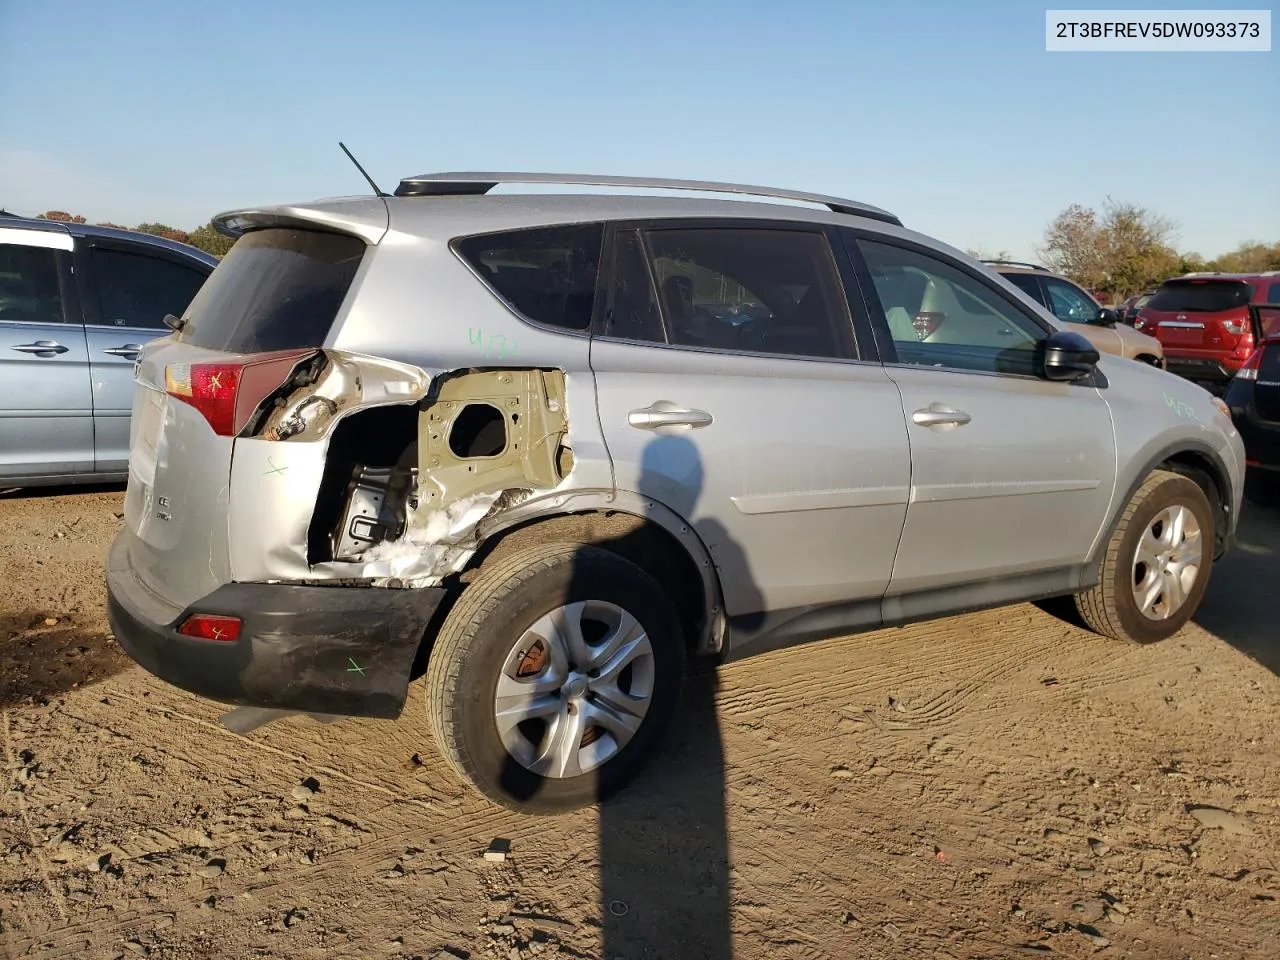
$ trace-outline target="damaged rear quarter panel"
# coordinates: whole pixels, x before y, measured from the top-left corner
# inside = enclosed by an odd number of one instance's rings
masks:
[[[515,490],[523,513],[545,500],[547,513],[556,512],[577,494],[590,493],[609,502],[613,495],[612,467],[600,428],[586,332],[555,331],[521,320],[448,249],[448,234],[435,237],[396,232],[394,225],[369,255],[364,277],[331,333],[326,355],[363,358],[369,366],[360,390],[370,398],[376,392],[377,364],[421,370],[432,381],[431,398],[419,419],[419,502],[401,538],[371,547],[366,561],[331,561],[308,565],[308,528],[315,509],[332,429],[341,419],[382,403],[413,403],[421,398],[402,395],[356,400],[322,418],[324,423],[284,440],[238,439],[232,473],[232,566],[236,580],[307,580],[370,579],[388,585],[423,586],[463,566],[475,548],[474,527],[504,491]],[[509,415],[513,398],[517,409],[544,406],[518,434],[531,438],[534,448],[463,461],[447,454],[448,436],[439,430],[450,417],[441,405],[488,400]],[[558,438],[572,451],[572,468],[564,477],[557,469]],[[446,549],[429,550],[443,529]],[[500,356],[489,347],[496,342],[505,344]]]

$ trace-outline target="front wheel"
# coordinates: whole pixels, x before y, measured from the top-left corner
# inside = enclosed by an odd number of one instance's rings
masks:
[[[433,645],[427,669],[428,709],[436,740],[453,769],[481,794],[508,808],[530,813],[553,813],[585,806],[614,792],[635,775],[661,739],[678,703],[684,668],[684,638],[675,610],[656,581],[637,565],[602,548],[560,543],[527,548],[503,557],[469,584],[447,617]]]
[[[1197,610],[1207,586],[1213,557],[1215,537],[1213,509],[1201,488],[1193,481],[1175,472],[1155,470],[1133,496],[1110,538],[1101,561],[1097,585],[1076,596],[1077,609],[1088,626],[1097,633],[1137,643],[1149,643],[1164,639],[1179,631]]]

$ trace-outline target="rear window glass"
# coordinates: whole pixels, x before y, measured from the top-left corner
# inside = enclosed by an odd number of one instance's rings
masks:
[[[598,223],[524,230],[472,237],[455,241],[455,249],[517,312],[536,322],[565,329],[586,330],[590,324],[594,301],[604,226]]]
[[[192,301],[185,315],[189,321],[181,336],[184,343],[215,350],[242,353],[317,347],[324,343],[367,248],[361,239],[347,235],[308,230],[269,228],[248,233],[240,237]]]
[[[1250,287],[1241,281],[1178,281],[1163,284],[1146,306],[1152,310],[1186,312],[1217,312],[1247,305],[1250,299]]]

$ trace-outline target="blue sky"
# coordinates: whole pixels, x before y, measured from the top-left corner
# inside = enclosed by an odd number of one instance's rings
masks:
[[[363,192],[363,183],[335,145],[343,138],[386,190],[402,176],[437,170],[495,169],[604,172],[743,181],[833,193],[888,207],[913,227],[957,245],[1030,256],[1048,221],[1070,202],[1099,206],[1107,195],[1147,206],[1179,223],[1180,247],[1212,257],[1246,239],[1280,240],[1280,53],[1072,54],[1044,52],[1045,7],[1046,2],[715,2],[575,3],[226,0],[211,4],[150,0],[92,4],[67,0],[0,0],[0,207],[28,214],[55,207],[125,223],[155,220],[189,228],[228,207]]]

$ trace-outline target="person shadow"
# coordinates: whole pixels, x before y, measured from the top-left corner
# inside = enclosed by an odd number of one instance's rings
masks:
[[[731,960],[733,955],[731,913],[731,861],[726,804],[726,772],[722,733],[716,711],[719,658],[692,656],[692,646],[703,624],[686,624],[686,676],[678,706],[665,737],[636,777],[614,794],[598,797],[600,960]],[[748,612],[762,607],[745,555],[721,523],[696,513],[704,491],[704,467],[696,445],[684,435],[654,436],[642,450],[637,494],[678,514],[701,537],[726,588],[725,576],[733,577],[731,594]],[[638,561],[657,579],[680,610],[698,609],[688,598],[702,596],[696,570],[690,566],[685,577],[675,576],[654,552],[652,530],[638,529],[590,545]]]

